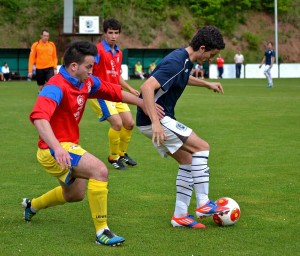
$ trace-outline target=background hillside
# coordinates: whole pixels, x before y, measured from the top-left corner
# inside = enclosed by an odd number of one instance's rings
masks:
[[[193,35],[196,29],[206,24],[218,25],[225,37],[226,47],[222,54],[225,58],[225,63],[232,63],[234,54],[239,47],[242,51],[247,63],[256,63],[260,61],[267,41],[274,41],[274,0],[243,0],[239,1],[229,0],[203,0],[199,1],[191,0],[182,1],[178,0],[128,0],[110,1],[88,0],[74,0],[74,16],[100,16],[100,19],[114,17],[122,22],[123,28],[120,46],[124,48],[175,48],[187,45],[189,40]],[[63,0],[49,0],[45,1],[33,0],[0,0],[0,34],[0,48],[30,48],[32,42],[39,38],[40,32],[43,28],[49,28],[51,39],[56,43],[61,57],[66,44],[75,38],[62,36],[63,13]],[[284,1],[278,0],[278,27],[279,35],[278,40],[279,62],[300,62],[300,49],[297,45],[300,38],[300,8],[299,1],[286,0]],[[97,42],[101,38],[84,38]],[[74,32],[78,32],[76,26]]]

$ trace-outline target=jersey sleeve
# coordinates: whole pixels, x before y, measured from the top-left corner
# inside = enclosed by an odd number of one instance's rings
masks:
[[[173,83],[177,75],[182,71],[183,67],[183,66],[176,63],[176,65],[173,64],[176,62],[168,60],[161,64],[161,65],[152,76],[158,81],[163,91],[164,90],[165,91],[169,89]]]
[[[33,67],[34,63],[35,65],[36,57],[36,48],[37,42],[36,42],[31,46],[31,50],[29,55],[28,68],[28,73],[32,73]]]
[[[110,83],[105,81],[100,81],[97,77],[93,77],[94,81],[94,87],[91,91],[89,95],[89,98],[97,98],[111,101],[116,102],[121,102],[122,100],[121,86],[117,84]],[[99,85],[97,81],[97,79],[99,81]]]
[[[44,87],[42,91],[39,95],[32,111],[30,114],[30,121],[32,122],[36,119],[45,119],[49,121],[50,121],[51,117],[53,114],[56,108],[60,103],[63,95],[61,90],[60,88],[56,86],[49,85]]]
[[[51,117],[53,114],[57,106],[56,102],[53,100],[44,96],[39,96],[29,117],[31,122],[33,123],[35,119],[45,119],[49,121],[50,122]]]

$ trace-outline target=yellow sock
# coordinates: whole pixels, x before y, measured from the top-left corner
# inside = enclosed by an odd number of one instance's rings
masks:
[[[36,210],[38,210],[46,208],[53,206],[60,205],[66,203],[66,201],[64,198],[61,185],[49,191],[41,196],[37,198],[32,199],[31,204],[32,208],[33,208]]]
[[[90,207],[90,209],[93,221],[95,226],[96,232],[106,227],[107,227],[107,197],[108,191],[107,186],[108,182],[104,182],[92,179],[90,179],[88,183],[88,199]]]
[[[120,149],[119,154],[120,156],[124,156],[124,155],[127,151],[131,138],[132,130],[127,130],[126,128],[122,127],[120,135],[120,142],[119,151]]]
[[[112,159],[117,159],[119,156],[119,151],[120,139],[120,135],[121,131],[117,131],[112,128],[110,128],[108,132],[109,143],[110,157]]]

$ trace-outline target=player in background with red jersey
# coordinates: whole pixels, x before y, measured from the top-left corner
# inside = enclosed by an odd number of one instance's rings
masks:
[[[134,125],[134,120],[127,104],[122,102],[110,101],[102,99],[92,99],[90,102],[94,111],[98,116],[100,122],[106,120],[110,123],[111,126],[108,132],[109,144],[109,151],[108,162],[111,163],[114,168],[121,170],[127,170],[126,164],[130,166],[134,166],[138,163],[128,155],[127,151],[131,138],[132,132]],[[95,60],[93,71],[93,75],[99,77],[101,81],[107,81],[116,84],[120,84],[122,88],[128,91],[134,95],[139,96],[139,92],[130,86],[121,76],[121,67],[123,54],[116,43],[121,32],[121,23],[115,19],[108,19],[103,22],[104,39],[101,42],[97,44],[98,54]]]

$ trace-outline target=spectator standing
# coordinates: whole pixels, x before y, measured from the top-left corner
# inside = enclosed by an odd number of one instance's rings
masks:
[[[123,170],[127,169],[126,165],[134,166],[138,163],[130,157],[127,152],[129,144],[131,140],[132,131],[134,127],[134,120],[127,104],[122,102],[113,102],[102,99],[92,99],[89,101],[91,104],[93,109],[98,116],[100,122],[107,120],[111,126],[108,132],[109,150],[108,162],[116,169]],[[120,84],[124,90],[125,89],[134,95],[139,97],[139,92],[131,87],[121,76],[122,52],[116,44],[121,32],[121,23],[115,19],[108,19],[103,22],[104,39],[97,45],[98,54],[95,60],[93,71],[93,75],[99,77],[101,81],[105,81],[116,84]]]
[[[272,88],[273,86],[273,82],[271,72],[271,70],[275,61],[275,51],[273,50],[273,46],[272,42],[268,42],[267,46],[267,50],[266,50],[263,58],[259,67],[260,69],[264,63],[265,64],[264,71],[264,73],[267,79],[268,83],[266,87],[268,88]]]
[[[31,51],[29,56],[28,71],[28,78],[32,80],[33,72],[33,65],[37,66],[36,67],[36,77],[38,88],[39,93],[45,84],[53,75],[57,73],[57,61],[58,63],[57,56],[56,47],[54,43],[49,40],[50,34],[47,29],[43,29],[41,33],[41,37],[38,41],[33,43],[31,47]]]
[[[141,61],[137,61],[137,62],[134,67],[134,71],[136,76],[138,76],[143,80],[145,79],[143,71],[143,67],[141,63],[139,62]]]
[[[217,59],[216,58],[218,73],[218,78],[220,79],[224,78],[221,76],[223,76],[224,68],[224,60],[221,55],[220,53]]]
[[[241,68],[244,61],[244,57],[240,50],[237,50],[239,51],[235,54],[234,58],[236,71],[236,78],[240,78],[241,72]]]
[[[4,79],[4,81],[8,81],[11,80],[11,75],[9,67],[7,63],[5,62],[3,67],[2,65],[2,72]]]

